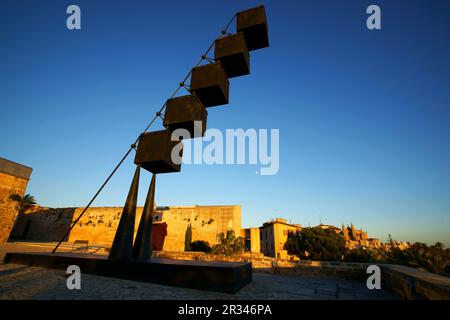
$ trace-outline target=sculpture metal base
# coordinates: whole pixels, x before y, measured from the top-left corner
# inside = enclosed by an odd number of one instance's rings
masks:
[[[153,258],[149,261],[127,260],[111,260],[104,256],[97,256],[85,254],[61,253],[6,253],[4,263],[10,263],[66,270],[69,265],[76,265],[80,267],[82,273],[85,273],[137,281],[155,283],[165,285],[229,293],[235,293],[252,281],[252,270],[251,263],[190,261]]]

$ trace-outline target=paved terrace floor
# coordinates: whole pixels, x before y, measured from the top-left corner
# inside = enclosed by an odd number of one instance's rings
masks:
[[[360,300],[395,299],[393,295],[384,290],[368,290],[363,282],[350,281],[337,278],[314,276],[291,276],[273,275],[253,273],[253,282],[235,294],[229,294],[165,286],[155,284],[138,282],[86,274],[82,274],[81,283],[81,290],[68,290],[66,284],[67,275],[64,270],[59,270],[11,264],[0,264],[0,299],[122,299],[175,299],[188,300],[211,299],[251,299],[274,300],[278,299],[321,300]],[[0,245],[0,257],[3,262],[4,252],[21,251],[50,251],[55,243],[7,243]],[[64,245],[63,250],[69,250],[72,245]]]

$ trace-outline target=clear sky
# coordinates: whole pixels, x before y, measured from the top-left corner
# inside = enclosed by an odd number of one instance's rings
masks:
[[[419,1],[264,1],[269,23],[270,48],[251,52],[251,75],[230,80],[230,104],[209,109],[208,128],[278,128],[280,132],[280,172],[273,176],[258,176],[256,165],[184,165],[181,174],[158,175],[156,197],[157,205],[187,205],[242,204],[243,226],[258,226],[270,218],[283,217],[303,225],[352,223],[385,241],[389,232],[397,240],[450,243],[450,1]],[[234,13],[261,3],[256,1],[80,1],[0,1],[0,156],[34,168],[28,189],[41,205],[53,207],[84,206],[138,135]],[[96,202],[94,206],[122,206],[134,171],[133,156],[129,157]],[[381,7],[382,30],[371,31],[366,28],[366,9],[372,3]],[[70,31],[66,28],[66,7],[71,4],[80,5],[82,30]],[[151,174],[142,172],[139,205],[143,204]]]

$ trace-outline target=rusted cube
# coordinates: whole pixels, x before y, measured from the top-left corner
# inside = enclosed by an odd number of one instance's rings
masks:
[[[179,144],[181,144],[179,156],[181,160],[183,145],[181,141],[171,141],[171,131],[166,130],[145,133],[140,136],[134,162],[141,165],[141,167],[155,174],[162,173],[179,172],[181,169],[181,161],[177,164],[173,160],[177,161],[179,159],[172,159],[171,155],[172,153],[172,149]]]
[[[167,100],[163,124],[167,128],[172,132],[177,129],[185,129],[189,131],[192,139],[194,138],[203,136],[206,129],[207,111],[197,96],[193,95],[187,95]]]
[[[226,104],[228,103],[229,91],[229,82],[223,66],[220,62],[215,62],[217,63],[199,66],[192,69],[190,88],[191,93],[195,93],[202,103],[204,107],[209,107]]]
[[[242,32],[244,33],[248,49],[250,51],[262,48],[269,47],[268,28],[264,5],[253,8],[237,13],[237,24],[236,28],[238,32]]]
[[[228,78],[229,78],[250,74],[249,61],[249,54],[246,43],[244,34],[240,31],[239,33],[221,38],[217,39],[215,42],[215,60],[221,62],[224,69],[226,73]]]

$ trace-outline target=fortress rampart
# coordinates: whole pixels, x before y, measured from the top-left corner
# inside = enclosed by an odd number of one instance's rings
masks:
[[[235,231],[236,235],[241,235],[241,207],[233,205],[225,206],[187,206],[157,207],[154,212],[153,234],[153,245],[155,250],[176,251],[183,251],[190,242],[201,240],[207,241],[212,245],[217,243],[217,234],[231,229]],[[57,209],[38,207],[26,213],[16,224],[11,234],[12,238],[37,241],[59,241],[67,231],[72,223],[81,213],[84,208],[57,208]],[[92,243],[111,245],[117,228],[122,211],[122,207],[94,207],[87,210],[81,219],[64,240],[72,242],[76,240],[87,240]],[[135,235],[142,212],[142,207],[138,207],[136,212]]]

